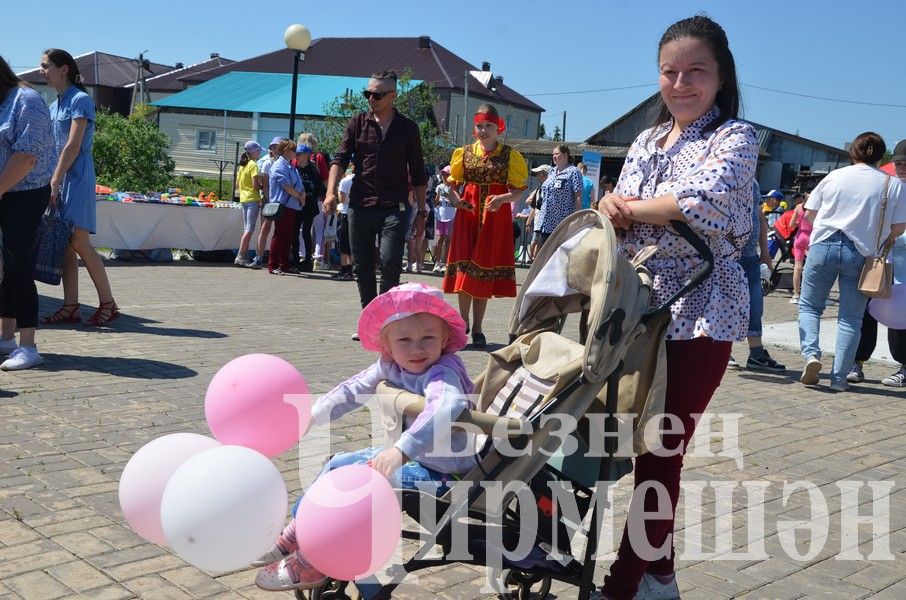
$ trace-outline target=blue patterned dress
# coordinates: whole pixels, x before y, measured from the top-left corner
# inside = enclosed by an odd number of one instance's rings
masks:
[[[76,227],[86,230],[90,233],[96,233],[96,183],[92,152],[96,115],[94,103],[89,95],[72,85],[50,106],[56,155],[59,157],[68,140],[73,120],[83,118],[87,120],[87,124],[76,159],[65,174],[60,195],[58,200],[62,217],[73,222]]]

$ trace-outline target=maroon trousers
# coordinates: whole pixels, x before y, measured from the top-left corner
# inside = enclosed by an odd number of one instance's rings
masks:
[[[678,416],[683,425],[682,433],[661,435],[664,449],[672,450],[682,446],[682,452],[671,456],[659,456],[649,453],[637,457],[635,465],[635,488],[646,482],[653,482],[667,491],[671,503],[669,519],[646,519],[644,527],[648,546],[655,549],[662,548],[673,530],[676,507],[680,490],[680,477],[685,450],[694,432],[697,421],[691,415],[699,415],[705,411],[725,372],[732,347],[732,342],[720,342],[703,337],[690,340],[666,342],[667,366],[667,379],[665,413]],[[667,575],[674,571],[674,552],[672,540],[670,550],[665,557],[649,562],[638,555],[631,542],[628,524],[625,528],[616,560],[610,567],[610,574],[605,577],[603,593],[615,600],[631,600],[635,595],[639,582],[646,571],[658,575]],[[657,489],[648,489],[643,502],[645,512],[669,511],[658,505]],[[634,496],[633,503],[641,502]]]
[[[278,268],[285,272],[294,264],[290,262],[289,255],[293,237],[295,232],[295,222],[298,211],[284,207],[283,213],[280,219],[274,222],[274,229],[269,251],[268,267],[268,271],[271,272]]]

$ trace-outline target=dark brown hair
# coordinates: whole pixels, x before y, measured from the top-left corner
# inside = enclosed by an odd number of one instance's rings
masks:
[[[243,152],[240,157],[239,162],[239,166],[243,167],[248,164],[249,161],[251,157],[250,156],[248,151],[243,151]]]
[[[883,157],[886,151],[886,145],[881,136],[873,132],[864,132],[856,137],[849,148],[849,156],[854,163],[863,163],[871,165],[877,164]]]
[[[566,155],[570,164],[571,164],[572,158],[570,150],[568,146],[564,144],[556,145],[555,149],[560,151],[561,153]]]
[[[0,55],[0,102],[3,101],[11,90],[17,87],[26,86],[25,82],[16,75],[4,58]]]
[[[740,111],[740,94],[734,58],[725,32],[721,26],[707,16],[698,15],[676,22],[665,31],[658,45],[658,61],[662,49],[669,42],[688,37],[699,39],[709,46],[717,63],[721,84],[716,96],[715,103],[720,111],[719,116],[704,127],[704,131],[714,130],[728,120],[737,118]],[[673,118],[659,94],[653,110],[655,114],[654,124],[659,125],[669,121]]]
[[[49,61],[59,68],[64,66],[68,66],[67,78],[70,84],[74,85],[82,91],[87,92],[82,80],[79,68],[71,54],[64,50],[52,48],[46,50],[44,53]]]

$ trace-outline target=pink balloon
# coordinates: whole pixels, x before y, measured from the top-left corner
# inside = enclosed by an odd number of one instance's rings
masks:
[[[269,457],[277,456],[294,446],[299,441],[300,433],[306,431],[311,418],[311,405],[308,386],[304,378],[294,366],[279,357],[265,354],[249,354],[237,358],[224,365],[215,375],[208,387],[205,399],[205,413],[207,422],[215,438],[223,444],[238,445],[253,449]]]
[[[346,581],[367,577],[386,565],[393,555],[401,536],[402,516],[397,497],[387,480],[378,472],[366,465],[350,465],[337,468],[319,477],[304,494],[296,513],[296,533],[301,553],[314,567],[334,579]]]
[[[891,296],[885,299],[875,298],[870,301],[868,306],[869,312],[878,322],[892,329],[906,329],[906,283],[892,285]]]
[[[146,444],[136,452],[128,462],[121,476],[119,484],[119,502],[126,521],[135,532],[147,540],[163,546],[168,544],[160,519],[160,510],[163,493],[172,474],[189,458],[205,450],[220,446],[217,441],[208,437],[191,433],[176,433],[160,437]]]

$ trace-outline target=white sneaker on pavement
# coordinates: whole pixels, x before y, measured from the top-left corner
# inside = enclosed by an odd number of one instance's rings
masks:
[[[680,600],[680,595],[675,576],[667,583],[662,583],[655,577],[645,572],[639,584],[639,586],[633,600]],[[589,600],[611,600],[599,589],[593,591],[589,597]]]
[[[34,346],[20,346],[10,353],[9,358],[0,365],[0,369],[6,371],[21,370],[28,369],[43,363],[43,359]]]
[[[16,341],[15,336],[14,336],[8,340],[0,338],[0,355],[9,355],[19,347]]]
[[[800,382],[806,385],[816,385],[820,382],[818,376],[822,368],[822,364],[818,358],[812,355],[806,362],[803,372],[800,378]]]
[[[675,574],[668,583],[661,583],[656,577],[646,572],[640,582],[634,600],[680,600],[680,594]]]

